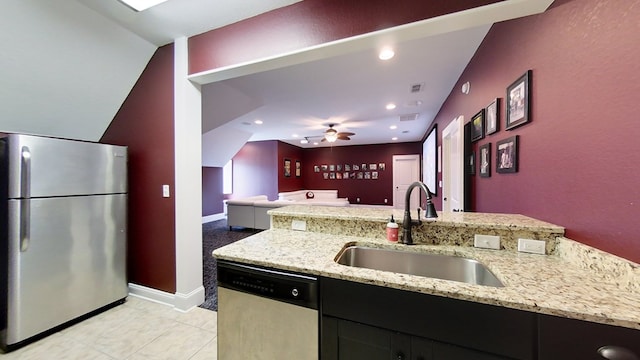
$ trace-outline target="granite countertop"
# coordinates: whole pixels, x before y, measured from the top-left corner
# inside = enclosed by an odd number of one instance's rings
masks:
[[[523,310],[632,328],[640,329],[640,291],[636,290],[638,269],[625,261],[611,260],[606,254],[565,238],[559,238],[553,255],[537,255],[505,250],[493,250],[445,244],[407,246],[386,241],[383,237],[366,237],[272,228],[214,251],[213,255],[220,259],[376,285]],[[340,265],[333,260],[345,246],[353,244],[468,257],[479,261],[488,267],[506,286],[499,288]],[[437,221],[452,226],[464,226],[474,222],[482,222],[489,226],[532,227],[540,226],[554,231],[563,228],[519,215],[481,214],[453,214],[454,216],[441,216]],[[356,220],[371,220],[383,213],[355,208],[327,208],[309,209],[289,207],[271,210],[272,217],[297,215],[325,217],[350,216]],[[590,258],[604,267],[584,265]],[[387,218],[383,216],[380,221],[387,222]]]

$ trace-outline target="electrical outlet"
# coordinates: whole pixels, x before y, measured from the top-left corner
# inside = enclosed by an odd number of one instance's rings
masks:
[[[356,198],[356,202],[359,203],[360,202],[360,198],[358,198],[360,197]]]
[[[306,221],[302,220],[292,220],[292,230],[305,231],[306,231]]]
[[[384,201],[385,205],[386,204],[388,203],[388,199],[385,198]]]
[[[545,255],[546,251],[546,242],[544,241],[529,239],[524,239],[520,238],[518,241],[518,251],[523,252]]]
[[[475,234],[474,239],[474,246],[480,248],[495,249],[500,250],[500,236],[484,235]]]
[[[163,197],[167,198],[170,197],[170,189],[169,185],[162,185],[162,189]]]

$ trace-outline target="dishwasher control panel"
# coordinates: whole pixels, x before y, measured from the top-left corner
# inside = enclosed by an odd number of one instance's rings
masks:
[[[317,278],[308,275],[285,272],[278,270],[265,268],[242,264],[223,261],[218,261],[218,286],[268,298],[314,309],[318,309],[318,283]]]

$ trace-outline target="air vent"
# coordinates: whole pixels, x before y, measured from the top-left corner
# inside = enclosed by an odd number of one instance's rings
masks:
[[[412,93],[416,93],[421,92],[424,88],[424,83],[419,83],[417,84],[412,84],[410,88],[410,92]]]
[[[417,120],[419,114],[417,113],[413,113],[415,114],[411,114],[401,115],[400,117],[400,121],[413,121]]]

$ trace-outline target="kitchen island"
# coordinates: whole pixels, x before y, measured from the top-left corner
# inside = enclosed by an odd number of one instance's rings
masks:
[[[387,209],[345,208],[332,208],[304,206],[291,206],[271,210],[273,228],[214,251],[213,255],[220,259],[376,285],[529,311],[626,327],[640,329],[640,292],[638,288],[640,271],[633,263],[562,237],[562,227],[519,215],[465,213],[440,216],[435,222],[423,222],[421,226],[413,229],[414,239],[422,243],[429,233],[423,229],[438,224],[442,226],[435,231],[439,237],[445,237],[449,231],[454,239],[464,239],[463,246],[446,242],[433,245],[418,244],[409,246],[386,241],[384,232],[390,213]],[[503,283],[505,287],[497,288],[341,265],[335,262],[336,255],[346,246],[353,244],[460,256],[474,259],[486,265]],[[514,230],[518,235],[528,230],[536,234],[559,235],[552,241],[547,241],[548,256],[516,252],[512,247],[500,250],[473,248],[473,232],[479,228],[485,228],[485,232]],[[308,230],[314,225],[316,231],[300,231],[290,230],[292,220],[306,221]],[[395,219],[401,219],[402,211],[393,210]],[[348,223],[349,227],[340,227],[339,223]]]
[[[272,228],[217,250],[212,254],[218,259],[308,274],[330,279],[334,279],[493,306],[524,311],[543,316],[547,315],[640,330],[640,299],[638,267],[633,263],[563,237],[564,228],[520,215],[467,213],[443,214],[435,221],[424,221],[413,229],[414,239],[418,244],[409,246],[390,242],[385,239],[385,226],[392,212],[396,219],[402,219],[402,212],[398,210],[357,208],[329,209],[318,207],[292,206],[271,210]],[[342,265],[334,261],[344,247],[355,245],[460,256],[477,260],[490,269],[505,287],[491,287]],[[517,238],[545,240],[547,255],[528,254],[517,251]],[[473,247],[474,234],[500,235],[502,239],[501,250],[482,249]]]

